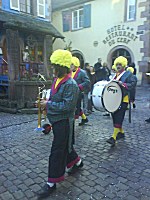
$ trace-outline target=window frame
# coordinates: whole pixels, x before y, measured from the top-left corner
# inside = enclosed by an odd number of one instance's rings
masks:
[[[32,14],[31,7],[31,0],[23,0],[24,1],[24,5],[21,1],[21,0],[19,0],[20,9],[20,13],[21,12],[29,14]],[[26,7],[24,8],[25,7],[20,7],[22,6],[21,5]],[[28,4],[29,2],[29,6]]]
[[[37,0],[37,16],[44,18],[46,17],[45,12],[45,0],[43,0],[43,4],[42,5],[39,1],[41,0]],[[39,11],[39,6],[43,6],[43,8],[44,14],[42,16]]]
[[[19,11],[20,9],[20,1],[18,0],[16,0],[18,5],[18,7],[14,7],[12,1],[14,0],[10,0],[10,7],[11,9]]]
[[[136,18],[136,0],[127,0],[127,9],[126,13],[127,11],[126,16],[126,20],[129,21],[134,21]],[[130,11],[131,13],[130,8],[130,6],[134,6],[134,17],[131,18],[130,15]],[[131,1],[134,1],[134,4],[131,3]]]
[[[84,8],[79,8],[75,10],[73,10],[71,14],[72,14],[72,30],[78,30],[84,28]],[[77,12],[77,27],[73,26],[75,25],[74,20],[74,13]],[[82,26],[80,26],[80,11],[82,11],[82,18],[83,18],[82,22]]]

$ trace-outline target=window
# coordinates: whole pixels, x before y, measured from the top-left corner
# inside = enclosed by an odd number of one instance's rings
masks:
[[[62,12],[63,26],[63,30],[64,32],[72,30],[77,30],[83,28],[87,28],[91,26],[91,4],[87,4],[89,5],[85,5],[81,8],[74,10],[70,10],[64,11]]]
[[[20,11],[26,13],[31,13],[31,0],[20,0]]]
[[[45,18],[45,0],[37,0],[37,12],[39,17],[41,17]]]
[[[10,8],[15,10],[19,10],[19,0],[10,0]]]
[[[136,5],[136,0],[128,0],[127,3],[127,21],[135,20]]]
[[[76,10],[72,12],[72,30],[74,30],[78,29],[83,28],[83,9],[78,9],[80,10]]]

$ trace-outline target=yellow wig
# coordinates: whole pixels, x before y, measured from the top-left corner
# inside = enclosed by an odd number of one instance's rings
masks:
[[[131,67],[129,67],[125,70],[130,71],[133,75],[134,69]]]
[[[51,63],[53,64],[57,64],[63,67],[71,68],[70,67],[72,61],[72,57],[71,53],[67,50],[63,50],[59,49],[55,51],[54,51],[51,56],[50,59]]]
[[[126,58],[122,56],[119,56],[119,57],[115,59],[114,63],[115,67],[117,64],[121,64],[123,68],[124,67],[125,68],[126,67],[128,62]]]
[[[72,57],[72,63],[75,67],[79,67],[80,66],[80,62],[78,58],[76,57]]]
[[[112,68],[113,71],[114,69],[117,73],[117,69],[115,65],[113,65]]]

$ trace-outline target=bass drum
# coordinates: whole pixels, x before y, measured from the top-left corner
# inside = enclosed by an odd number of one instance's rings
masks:
[[[122,88],[118,83],[118,81],[114,81],[116,80],[109,82],[104,88],[102,94],[102,104],[106,111],[111,112],[109,113],[113,113],[119,109],[123,99],[123,95]]]
[[[93,88],[92,95],[92,101],[95,109],[101,111],[105,111],[104,107],[103,107],[101,99],[103,90],[106,84],[107,86],[108,82],[109,81],[100,81],[96,83],[95,83]]]

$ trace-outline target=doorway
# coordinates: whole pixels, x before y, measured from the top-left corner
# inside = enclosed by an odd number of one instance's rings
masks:
[[[78,51],[72,51],[72,55],[76,57],[80,60],[80,68],[82,68],[83,70],[84,66],[84,59],[82,53]]]
[[[116,50],[112,53],[112,59],[111,57],[112,61],[112,66],[114,62],[114,61],[117,57],[121,56],[125,57],[128,61],[128,64],[132,62],[131,53],[130,55],[129,51],[123,48],[120,48]]]

